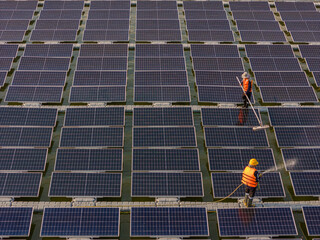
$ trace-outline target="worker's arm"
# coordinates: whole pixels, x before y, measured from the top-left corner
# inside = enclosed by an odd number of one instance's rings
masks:
[[[251,84],[252,84],[250,80],[248,80],[248,87],[246,92],[247,96],[250,92],[251,86],[252,88]]]
[[[260,178],[260,174],[257,170],[256,172],[255,170],[254,175],[256,179],[256,182],[259,182]]]

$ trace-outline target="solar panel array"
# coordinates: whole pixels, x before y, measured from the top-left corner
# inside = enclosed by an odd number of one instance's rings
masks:
[[[230,26],[226,13],[224,10],[223,4],[220,0],[212,3],[205,1],[189,2],[185,1],[183,3],[186,20],[188,35],[188,40],[191,42],[230,42],[234,41],[233,31],[232,33]]]
[[[320,208],[318,207],[310,207],[306,206],[302,208],[304,217],[309,235],[312,236],[318,236],[320,235],[320,231],[319,227],[320,223],[320,217],[319,219],[320,213]]]
[[[239,236],[237,237],[246,236],[283,236],[298,235],[297,231],[291,208],[241,208],[237,209],[236,208],[232,209],[218,209],[217,211],[219,230],[220,236]],[[256,224],[249,224],[254,223]]]
[[[4,86],[7,75],[11,68],[13,61],[17,54],[18,50],[18,45],[0,45],[0,64],[1,62],[0,69],[0,86],[2,87]],[[0,36],[0,41],[1,39],[1,34]]]
[[[135,70],[134,93],[134,102],[190,102],[190,92],[188,84],[187,74],[183,48],[182,44],[172,44],[168,45],[160,44],[137,44],[135,51]],[[138,4],[144,1],[139,1]]]
[[[208,222],[208,218],[207,213],[205,208],[191,208],[187,207],[177,208],[179,207],[171,208],[162,207],[160,208],[153,207],[147,208],[131,208],[131,216],[130,237],[156,237],[163,236],[167,237],[174,236],[184,237],[201,236],[209,236]]]
[[[154,1],[150,3],[149,1],[138,1],[137,4],[136,27],[136,41],[163,41],[170,42],[174,41],[177,42],[181,41],[181,35],[180,24],[178,16],[177,1]]]
[[[130,10],[130,1],[91,1],[90,6],[90,10],[88,14],[88,19],[86,22],[86,26],[83,37],[83,41],[129,41],[129,32]]]
[[[303,58],[305,58],[305,60],[310,71],[312,71],[315,82],[318,87],[320,86],[320,70],[317,64],[319,64],[319,57],[318,53],[320,52],[320,47],[316,45],[299,45],[299,50]]]
[[[39,19],[37,19],[35,27],[32,32],[30,40],[33,41],[76,41],[77,31],[79,27],[82,13],[82,10],[84,6],[84,1],[76,1],[77,4],[71,4],[66,1],[61,1],[61,3],[51,2],[45,2],[42,10],[41,10]]]
[[[113,45],[109,44],[82,44],[80,50],[80,55],[77,61],[77,66],[74,77],[73,85],[71,89],[69,103],[77,102],[126,102],[126,96],[127,75],[128,55],[128,45],[126,44]]]

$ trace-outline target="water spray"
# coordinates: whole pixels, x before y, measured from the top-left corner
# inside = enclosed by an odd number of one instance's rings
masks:
[[[260,126],[256,126],[252,128],[254,131],[259,130],[265,129],[269,128],[269,125],[263,125],[261,118],[260,120],[251,102],[243,88],[240,81],[238,77],[236,75],[236,78],[242,90],[250,105],[250,106],[252,109],[255,115],[255,116],[257,119]]]

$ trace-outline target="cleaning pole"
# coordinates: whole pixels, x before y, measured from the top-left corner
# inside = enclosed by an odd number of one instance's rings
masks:
[[[256,126],[252,128],[254,131],[258,130],[265,129],[269,128],[269,125],[263,125],[262,120],[260,120],[251,102],[242,86],[240,81],[238,77],[236,75],[236,78],[242,90],[250,105],[258,121],[260,126]]]

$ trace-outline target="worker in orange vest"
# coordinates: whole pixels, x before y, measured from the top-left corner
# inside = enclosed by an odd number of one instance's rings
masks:
[[[255,167],[258,165],[258,161],[254,158],[249,161],[249,165],[245,168],[242,174],[242,183],[246,185],[245,191],[245,195],[244,204],[246,207],[253,207],[252,203],[255,193],[257,187],[259,183],[259,180],[261,176]]]
[[[244,108],[248,108],[248,102],[249,104],[248,99],[250,99],[251,102],[252,88],[252,80],[250,80],[250,75],[246,72],[244,72],[241,77],[243,78],[241,85],[243,88],[247,96],[247,98],[243,93],[242,99],[243,97],[244,104]]]

